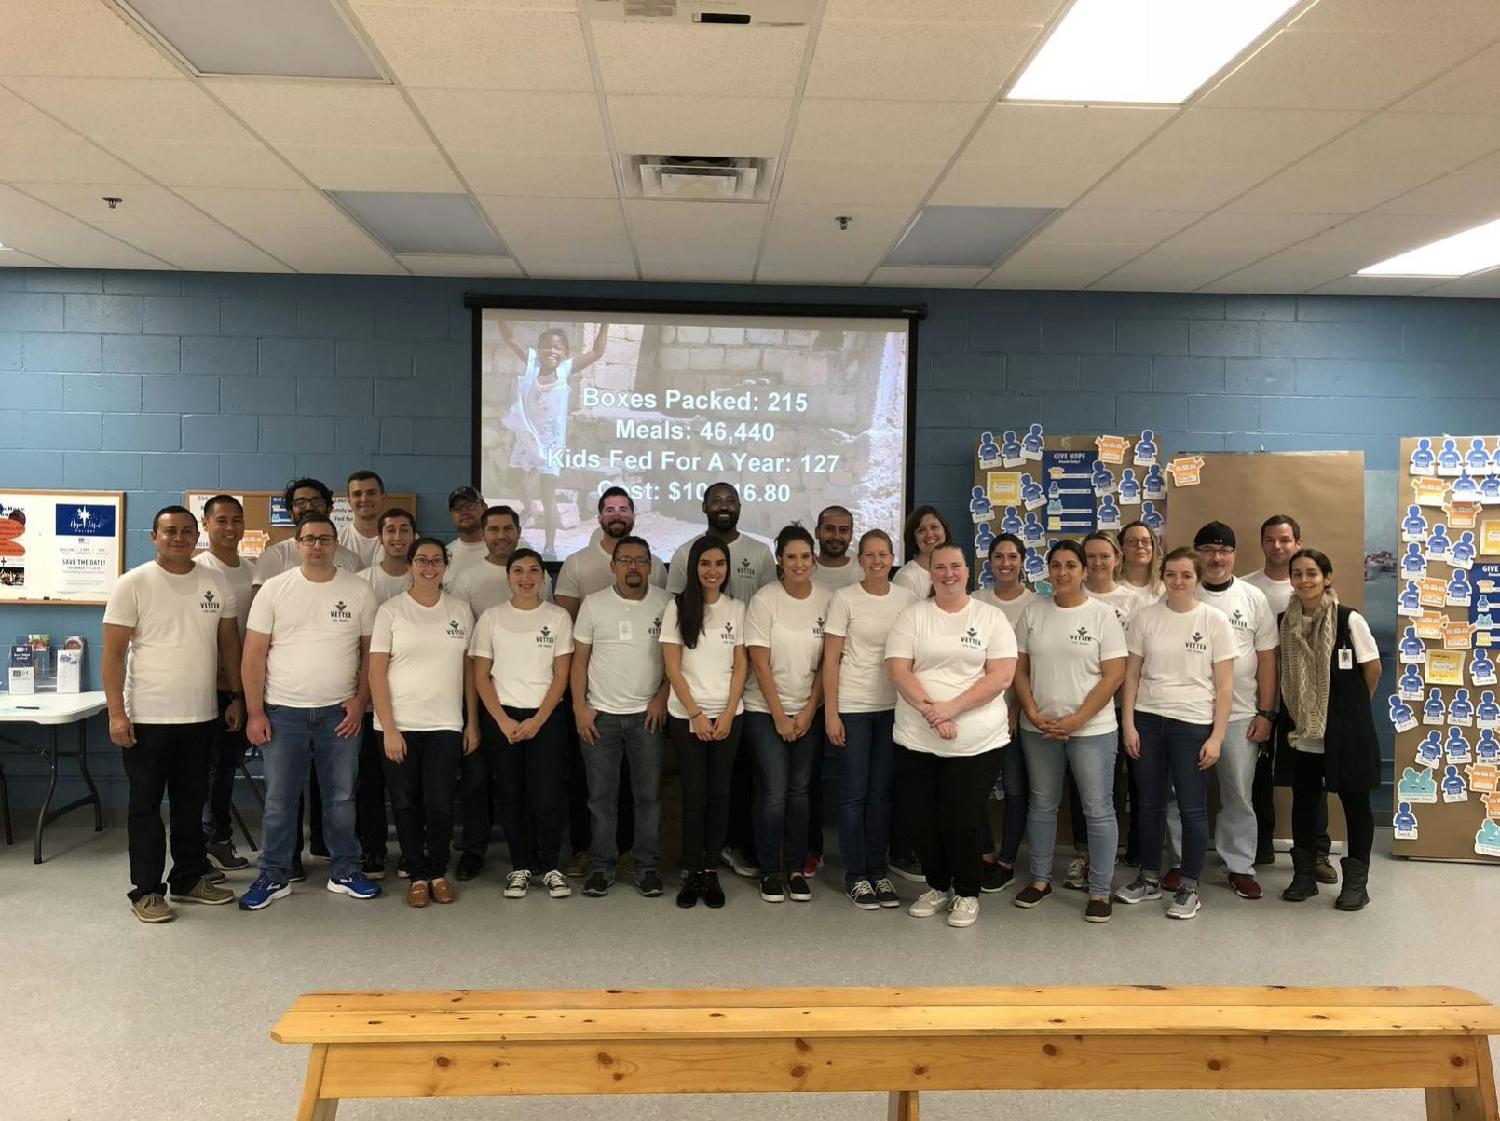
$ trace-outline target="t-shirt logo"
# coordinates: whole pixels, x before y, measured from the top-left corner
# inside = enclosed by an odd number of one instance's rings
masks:
[[[745,557],[740,560],[739,569],[740,574],[748,576],[754,573],[753,567],[748,557]]]
[[[1091,645],[1094,641],[1086,625],[1082,625],[1069,635],[1070,642],[1074,645],[1079,646],[1086,646]]]
[[[983,644],[975,627],[970,626],[960,635],[959,640],[961,646],[970,649],[978,649],[982,648]]]
[[[540,628],[536,638],[537,645],[542,647],[551,648],[555,646],[555,636],[548,626],[544,625]]]
[[[1235,609],[1229,617],[1232,625],[1237,629],[1242,630],[1249,629],[1250,623],[1241,609]]]
[[[822,615],[816,618],[813,628],[813,633],[815,637],[824,637],[824,627],[825,619]]]
[[[661,634],[661,616],[655,616],[652,620],[648,627],[648,636],[652,638],[659,638]]]
[[[222,606],[212,590],[205,590],[200,606],[201,610],[205,613],[213,614],[219,612]]]
[[[352,621],[352,614],[348,609],[347,604],[340,599],[329,612],[331,618],[335,621],[343,622]]]
[[[1198,653],[1208,653],[1208,646],[1201,632],[1195,631],[1190,638],[1185,641],[1185,649],[1191,652]]]
[[[448,624],[447,631],[448,636],[461,639],[466,637],[466,629],[456,620],[450,620]]]
[[[734,625],[731,621],[725,623],[720,633],[721,642],[733,645],[735,637],[734,630]]]

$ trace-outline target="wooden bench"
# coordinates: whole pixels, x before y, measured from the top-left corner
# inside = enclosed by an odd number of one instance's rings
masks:
[[[339,1099],[452,1096],[888,1091],[890,1121],[917,1121],[920,1090],[1424,1089],[1428,1119],[1500,1121],[1487,1035],[1500,1033],[1500,1009],[1473,993],[1445,987],[1321,988],[1190,988],[1140,986],[1101,988],[933,988],[877,989],[332,992],[302,995],[270,1033],[276,1042],[312,1045],[298,1119],[333,1121]]]

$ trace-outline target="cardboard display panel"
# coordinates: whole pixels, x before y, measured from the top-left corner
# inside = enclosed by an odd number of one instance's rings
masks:
[[[125,497],[124,492],[0,488],[0,603],[75,606],[103,606],[125,566]]]
[[[294,523],[285,507],[282,491],[212,490],[199,488],[185,491],[183,504],[202,520],[203,505],[218,493],[228,493],[239,499],[244,508],[246,529],[239,550],[241,556],[253,561],[270,545],[291,537]],[[417,515],[416,495],[412,493],[386,493],[384,509],[399,508]],[[340,531],[353,520],[345,494],[336,491],[333,519]],[[207,549],[206,535],[200,533],[198,548]]]

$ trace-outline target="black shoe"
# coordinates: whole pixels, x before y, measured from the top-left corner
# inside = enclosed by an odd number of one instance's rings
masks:
[[[383,880],[386,875],[386,854],[377,854],[371,853],[363,855],[361,869],[366,878],[372,880]]]
[[[583,896],[602,897],[607,895],[610,885],[609,881],[602,872],[596,871],[590,874],[582,889]]]
[[[410,879],[410,874],[408,862],[404,855],[398,860],[397,867],[397,874],[400,879]]]
[[[699,900],[700,894],[699,886],[700,878],[698,873],[684,871],[682,877],[682,884],[676,896],[676,905],[680,908],[686,909],[694,907]]]
[[[805,877],[799,873],[793,873],[788,880],[788,895],[792,901],[805,902],[812,900],[812,893]]]
[[[889,862],[890,870],[903,878],[913,882],[926,882],[920,863],[915,854],[907,853],[899,856],[893,855]]]
[[[303,882],[307,878],[301,855],[297,854],[293,858],[291,867],[290,882]]]
[[[781,878],[774,874],[768,874],[761,877],[760,888],[760,897],[765,901],[775,903],[784,902],[786,895]]]
[[[887,878],[880,878],[873,884],[877,901],[882,908],[895,908],[900,906],[900,900],[891,881]]]
[[[997,893],[1002,891],[1013,883],[1015,873],[1013,868],[1006,868],[996,863],[985,862],[982,870],[980,890],[985,893]]]
[[[463,852],[457,861],[455,871],[455,877],[461,881],[471,880],[480,874],[485,865],[485,857],[481,854],[473,852]]]
[[[1258,847],[1253,860],[1253,866],[1267,866],[1274,865],[1276,860],[1276,851],[1273,843],[1268,843]]]
[[[1033,884],[1029,884],[1020,890],[1013,902],[1015,906],[1025,909],[1034,908],[1053,893],[1052,886],[1048,884],[1039,889]]]
[[[1112,904],[1110,900],[1090,897],[1087,903],[1084,916],[1086,921],[1092,923],[1107,923],[1112,918]]]
[[[699,889],[701,897],[706,906],[715,909],[722,908],[725,904],[726,899],[716,871],[712,870],[704,870],[699,877]]]
[[[636,881],[636,886],[641,895],[647,897],[660,897],[664,892],[663,882],[656,871],[646,871]]]

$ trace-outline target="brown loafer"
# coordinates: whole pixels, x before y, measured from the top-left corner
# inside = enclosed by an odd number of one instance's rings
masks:
[[[424,908],[428,906],[430,899],[429,882],[413,880],[409,882],[406,894],[406,905],[416,908]]]
[[[455,901],[455,890],[445,877],[440,877],[431,881],[431,897],[437,904],[449,904]]]

